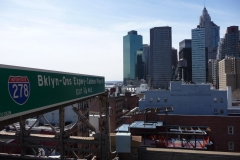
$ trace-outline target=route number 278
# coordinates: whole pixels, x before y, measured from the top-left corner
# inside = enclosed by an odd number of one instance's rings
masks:
[[[29,93],[29,89],[27,84],[13,84],[12,88],[14,89],[13,98],[15,99],[16,98],[20,98],[24,95],[26,97],[28,97]]]
[[[10,76],[8,82],[8,87],[9,93],[13,101],[15,101],[17,104],[22,105],[27,101],[30,95],[30,84],[29,79],[25,76]]]

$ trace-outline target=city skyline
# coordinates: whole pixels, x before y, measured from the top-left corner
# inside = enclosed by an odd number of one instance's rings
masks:
[[[142,1],[127,1],[115,2],[107,1],[101,2],[97,1],[85,2],[73,1],[66,3],[63,1],[6,1],[2,0],[0,7],[0,53],[1,57],[0,64],[12,65],[68,72],[104,76],[106,81],[123,79],[123,68],[122,63],[123,59],[122,38],[129,30],[136,30],[138,34],[143,36],[143,44],[150,44],[150,29],[154,27],[167,26],[172,27],[172,47],[179,49],[179,42],[185,39],[191,39],[191,30],[197,26],[204,7],[204,1],[188,1],[184,0],[178,1],[173,1],[169,0],[163,1],[150,1],[146,2]],[[209,13],[213,22],[220,26],[220,38],[223,38],[227,28],[234,25],[239,26],[240,20],[230,15],[239,15],[240,11],[238,6],[240,6],[240,1],[233,1],[219,0],[205,2],[205,6]]]

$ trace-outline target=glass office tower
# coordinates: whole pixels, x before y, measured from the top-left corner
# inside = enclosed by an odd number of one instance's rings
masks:
[[[132,30],[127,33],[129,34],[123,37],[123,78],[124,84],[126,84],[126,80],[131,80],[136,79],[136,61],[137,51],[142,49],[143,46],[142,41],[142,36],[137,34],[137,31]]]
[[[197,29],[192,29],[192,81],[195,83],[206,83],[206,61],[207,57],[205,46],[205,28],[195,28]]]

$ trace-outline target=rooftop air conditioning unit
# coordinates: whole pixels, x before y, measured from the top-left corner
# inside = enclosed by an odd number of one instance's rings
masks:
[[[116,133],[116,152],[123,153],[130,153],[131,149],[131,133]]]

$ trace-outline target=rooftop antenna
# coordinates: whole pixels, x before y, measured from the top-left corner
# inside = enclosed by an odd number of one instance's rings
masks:
[[[204,9],[205,7],[205,0],[204,1]]]

